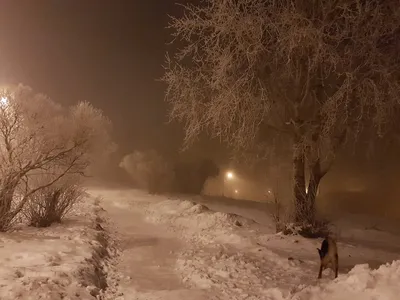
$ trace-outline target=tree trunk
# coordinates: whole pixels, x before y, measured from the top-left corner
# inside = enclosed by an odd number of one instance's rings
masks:
[[[14,194],[17,184],[16,185],[17,180],[15,180],[14,176],[10,176],[3,180],[0,186],[0,205],[1,215],[3,216],[9,213],[10,212]]]
[[[293,159],[294,183],[294,190],[295,212],[295,221],[300,222],[304,221],[304,218],[306,214],[306,204],[305,181],[305,164],[304,155],[299,153],[296,149],[295,151]]]
[[[319,185],[322,177],[317,173],[317,174],[312,170],[311,169],[310,179],[308,187],[306,199],[307,205],[307,221],[310,225],[315,223],[316,211],[315,203]]]
[[[315,204],[318,191],[319,183],[320,185],[321,180],[327,172],[329,168],[324,169],[326,170],[321,170],[321,165],[319,160],[317,160],[313,165],[310,170],[310,177],[307,194],[306,199],[307,205],[307,209],[308,223],[310,224],[314,224],[316,215],[316,209]]]
[[[3,180],[0,185],[0,232],[5,231],[9,226],[12,219],[12,212],[11,210],[15,191],[19,178],[16,179],[14,175],[10,175]]]

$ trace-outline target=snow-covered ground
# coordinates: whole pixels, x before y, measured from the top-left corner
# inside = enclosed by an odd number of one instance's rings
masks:
[[[4,300],[25,299],[29,300],[48,299],[54,300],[63,299],[93,299],[101,293],[101,289],[105,289],[107,284],[104,276],[106,267],[105,260],[109,254],[107,248],[107,238],[101,227],[102,220],[101,218],[102,210],[93,198],[86,198],[84,203],[79,203],[62,224],[54,225],[48,228],[34,228],[21,225],[16,227],[12,233],[1,233],[0,238],[0,299]]]
[[[389,232],[379,229],[379,224],[362,224],[359,219],[336,220],[339,253],[339,278],[334,280],[332,272],[325,270],[322,280],[317,280],[319,261],[316,248],[320,246],[321,240],[306,239],[298,236],[287,236],[275,233],[268,206],[263,212],[259,207],[229,205],[199,198],[151,196],[139,191],[124,189],[96,189],[89,191],[95,196],[102,196],[101,204],[107,210],[117,232],[120,251],[114,269],[109,272],[110,289],[106,299],[225,299],[242,300],[268,299],[273,300],[340,299],[347,300],[398,299],[400,274],[399,250],[400,236],[393,231]]]

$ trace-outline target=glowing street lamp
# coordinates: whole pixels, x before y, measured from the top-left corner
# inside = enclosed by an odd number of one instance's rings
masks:
[[[225,174],[223,182],[223,196],[225,196],[225,191],[226,187],[225,185],[226,181],[229,181],[234,179],[234,177],[235,177],[233,172],[231,171],[227,171]]]
[[[232,180],[234,176],[232,172],[227,172],[226,174],[226,178],[230,180],[231,178]]]

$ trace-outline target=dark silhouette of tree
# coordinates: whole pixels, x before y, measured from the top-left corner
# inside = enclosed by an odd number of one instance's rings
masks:
[[[208,178],[218,176],[219,172],[219,168],[213,161],[208,159],[205,159],[199,162],[177,162],[174,169],[175,179],[175,186],[177,192],[194,194],[200,194],[202,191],[205,183]]]

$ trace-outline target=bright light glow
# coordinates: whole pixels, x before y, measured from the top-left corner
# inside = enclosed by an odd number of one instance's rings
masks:
[[[238,192],[238,190],[235,190],[236,195]]]
[[[3,96],[4,97],[1,97],[0,101],[1,105],[5,106],[8,105],[8,98]]]
[[[228,179],[233,179],[234,176],[232,172],[228,172],[227,171],[226,176]]]
[[[269,193],[267,194],[271,194],[272,193],[271,190],[266,191]]]

